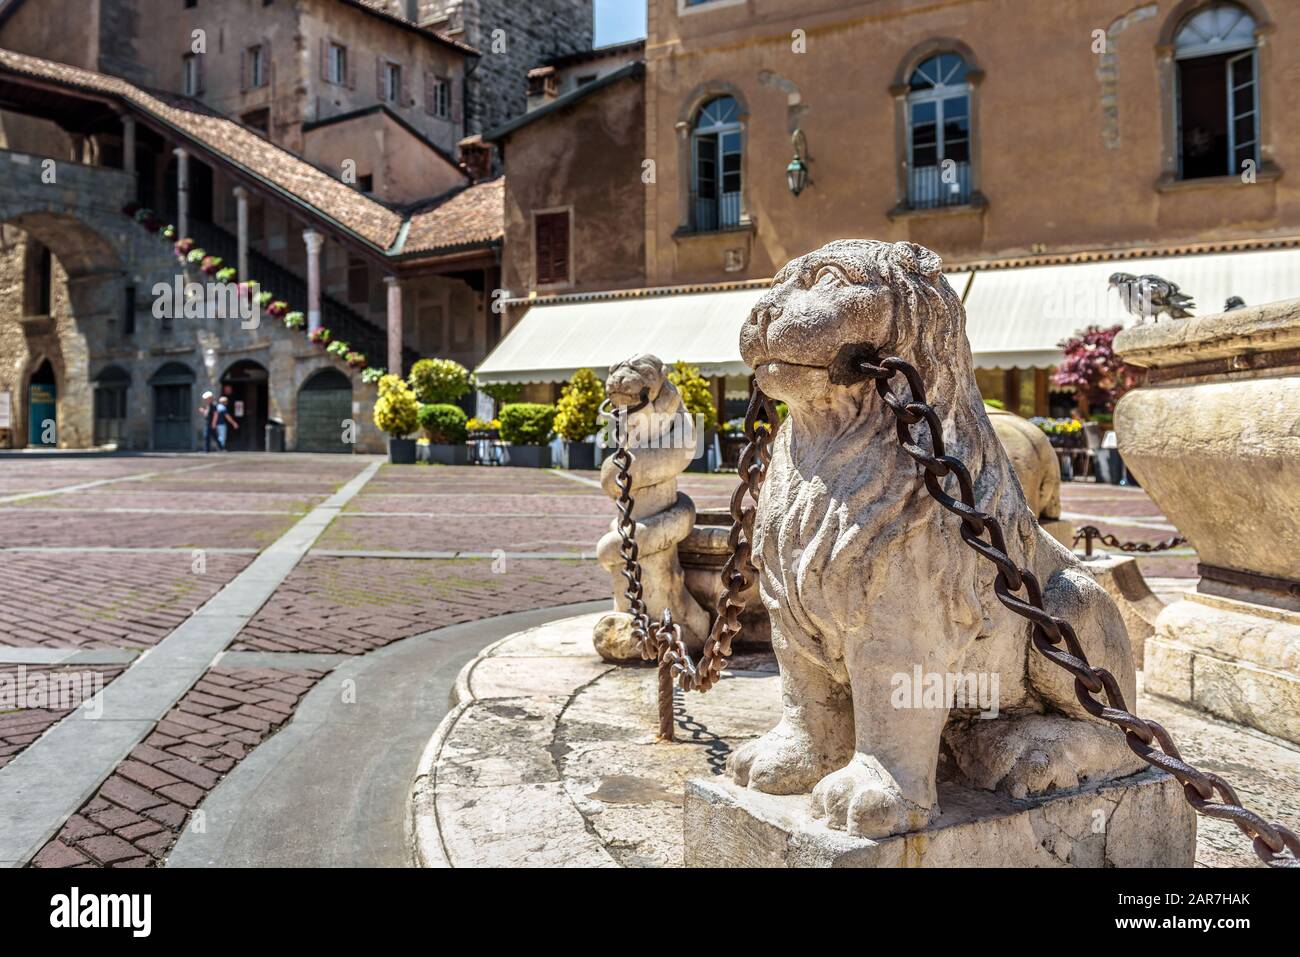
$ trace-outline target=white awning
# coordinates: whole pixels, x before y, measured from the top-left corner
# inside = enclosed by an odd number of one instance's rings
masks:
[[[559,383],[567,381],[578,368],[589,368],[603,379],[611,365],[640,353],[654,354],[669,364],[682,360],[699,367],[703,376],[748,375],[750,371],[739,356],[739,330],[765,288],[663,295],[533,306],[474,373],[483,382]]]
[[[1196,300],[1196,314],[1213,314],[1222,311],[1228,296],[1241,296],[1249,306],[1300,296],[1300,249],[1278,250],[1135,259],[1090,263],[977,271],[965,300],[967,332],[977,368],[1043,368],[1057,365],[1062,357],[1058,343],[1090,325],[1132,325],[1136,320],[1123,309],[1117,291],[1108,289],[1108,278],[1112,273],[1153,274],[1176,283]]]

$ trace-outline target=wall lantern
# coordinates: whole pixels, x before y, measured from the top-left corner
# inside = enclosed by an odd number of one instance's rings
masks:
[[[794,149],[794,156],[786,169],[786,177],[788,188],[793,195],[798,197],[801,193],[810,183],[808,166],[805,158],[806,148],[806,141],[801,129],[796,129],[792,135],[792,145]]]

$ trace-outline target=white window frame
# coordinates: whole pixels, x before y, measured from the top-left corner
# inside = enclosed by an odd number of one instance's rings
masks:
[[[696,114],[696,121],[692,126],[690,138],[690,194],[693,200],[693,206],[690,212],[692,230],[698,232],[711,232],[740,227],[744,218],[743,202],[744,180],[744,146],[743,125],[739,119],[726,123],[716,123],[707,127],[698,127],[698,118],[704,110],[719,99],[729,98],[733,101],[739,115],[740,105],[733,95],[725,94],[712,98],[702,104]],[[714,174],[716,191],[714,216],[716,221],[710,226],[701,225],[698,213],[700,200],[699,140],[707,137],[714,137]],[[740,178],[739,189],[729,194],[723,191],[724,168],[724,137],[735,133],[738,143],[736,153],[740,158],[740,168],[737,174]],[[725,222],[724,209],[728,204],[723,201],[725,196],[734,196],[735,222]]]
[[[348,48],[344,45],[331,40],[328,44],[328,70],[329,82],[334,85],[346,86],[348,75]]]
[[[384,87],[384,100],[396,106],[402,104],[402,65],[391,61],[385,61],[383,65]]]
[[[1256,146],[1250,159],[1255,160],[1256,169],[1260,163],[1260,141],[1262,133],[1260,122],[1260,45],[1255,37],[1256,23],[1250,11],[1238,3],[1211,4],[1190,14],[1174,36],[1174,65],[1179,62],[1236,53],[1223,63],[1223,88],[1227,101],[1227,169],[1223,170],[1224,176],[1238,176],[1242,171],[1236,155],[1236,121],[1239,117],[1232,95],[1235,91],[1232,85],[1232,65],[1251,56],[1252,103],[1249,111],[1239,116],[1255,116],[1255,138],[1246,146]],[[1229,34],[1233,33],[1243,19],[1251,24],[1251,36],[1230,40],[1217,36],[1195,43],[1180,42],[1198,18],[1209,12],[1224,7],[1236,8],[1242,16],[1231,25]],[[1178,179],[1184,179],[1183,164],[1183,102],[1182,71],[1174,69],[1175,138],[1175,145],[1178,149]]]
[[[944,117],[944,102],[956,98],[964,98],[967,124],[966,149],[966,183],[957,190],[960,202],[938,203],[940,207],[946,205],[960,205],[970,201],[970,167],[973,161],[974,135],[972,116],[972,100],[970,83],[964,76],[959,83],[941,83],[924,90],[908,92],[905,103],[907,178],[907,199],[909,207],[915,208],[916,197],[914,193],[913,182],[917,168],[914,156],[914,106],[932,102],[935,106],[935,138],[936,160],[934,167],[942,170],[947,146]],[[941,51],[925,58],[912,73],[930,59],[947,54],[961,59],[968,73],[971,67],[960,54],[950,51]]]
[[[259,89],[267,84],[265,46],[259,43],[248,48],[248,80],[250,89]]]
[[[200,54],[192,53],[183,55],[182,84],[184,95],[194,97],[199,96],[199,74],[200,66],[198,58]]]
[[[433,78],[433,93],[434,97],[433,114],[436,118],[447,120],[451,118],[451,79],[446,77],[435,74]]]

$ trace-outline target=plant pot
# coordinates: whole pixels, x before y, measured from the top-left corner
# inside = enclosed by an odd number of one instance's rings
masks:
[[[1097,480],[1101,483],[1118,485],[1123,477],[1124,469],[1120,454],[1117,449],[1101,449],[1097,451],[1095,460]]]
[[[506,449],[508,458],[506,465],[514,467],[551,468],[552,462],[550,446],[517,445],[511,445]]]
[[[688,464],[686,471],[706,473],[710,471],[709,466],[709,451],[713,446],[715,432],[709,431],[703,435],[703,442],[699,447],[701,453]]]
[[[388,442],[389,460],[390,464],[405,465],[412,465],[416,463],[416,450],[417,444],[415,439],[389,437]]]
[[[427,450],[427,460],[432,464],[455,465],[468,465],[470,448],[466,443],[454,444],[431,443],[421,447]]]
[[[572,442],[566,441],[564,444],[566,464],[567,468],[573,470],[593,470],[597,467],[596,460],[596,447],[594,443],[582,442]]]

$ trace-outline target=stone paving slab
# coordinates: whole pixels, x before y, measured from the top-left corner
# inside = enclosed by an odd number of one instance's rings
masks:
[[[160,546],[203,548],[210,546],[245,547],[264,547],[274,541],[292,525],[297,516],[289,515],[196,516],[185,522],[177,522],[174,516],[161,514],[119,515],[77,513],[61,514],[15,510],[0,514],[0,540],[11,546],[24,545],[67,546],[107,544],[118,546]]]
[[[324,492],[310,495],[292,492],[250,491],[246,489],[214,487],[200,494],[169,496],[167,501],[160,502],[157,490],[134,487],[92,490],[26,500],[14,506],[0,506],[0,513],[20,508],[25,511],[44,510],[143,510],[151,512],[193,514],[206,511],[302,513],[325,498]]]
[[[344,512],[423,514],[434,515],[553,516],[590,516],[604,508],[611,509],[609,500],[602,495],[548,494],[512,494],[486,493],[471,495],[432,493],[373,494],[358,496]]]
[[[671,745],[655,741],[657,679],[653,667],[605,665],[590,651],[590,630],[598,616],[588,615],[521,632],[487,648],[465,668],[457,684],[458,703],[429,742],[412,792],[411,827],[420,863],[429,866],[591,866],[602,861],[590,838],[621,866],[682,866],[682,798],[687,779],[718,779],[731,748],[775,725],[780,715],[779,678],[764,655],[745,655],[746,671],[731,673],[709,693],[676,695],[675,714],[679,740]],[[1247,804],[1267,817],[1300,824],[1300,747],[1139,693],[1138,712],[1165,725],[1190,761],[1229,780]],[[1196,860],[1199,867],[1261,867],[1248,843],[1230,822],[1198,819]],[[569,805],[557,799],[561,789]]]

